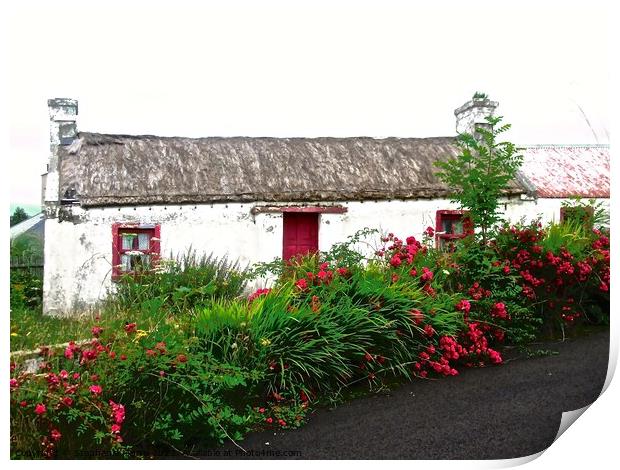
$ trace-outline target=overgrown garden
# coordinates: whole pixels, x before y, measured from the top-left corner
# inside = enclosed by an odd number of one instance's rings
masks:
[[[233,439],[242,448],[244,434],[262,428],[285,429],[300,426],[314,407],[339,400],[353,390],[375,391],[403,380],[430,380],[456,375],[466,368],[500,365],[505,345],[522,345],[539,338],[562,338],[589,324],[606,325],[609,320],[609,234],[598,211],[584,210],[589,216],[543,226],[537,221],[509,224],[502,221],[488,198],[460,202],[485,229],[476,231],[443,250],[435,247],[433,228],[427,228],[423,239],[364,230],[326,252],[287,263],[276,261],[246,270],[214,258],[187,257],[161,264],[158,271],[122,279],[115,294],[95,313],[73,322],[72,336],[54,337],[61,347],[40,346],[36,370],[28,370],[26,361],[15,356],[11,364],[11,450],[14,458],[65,458],[157,456],[165,451],[191,455]],[[246,284],[269,273],[276,278],[270,286],[247,295]],[[480,140],[465,136],[463,158],[480,154]],[[498,130],[482,131],[488,149],[493,150]],[[29,307],[23,300],[12,299],[12,315]],[[26,331],[12,320],[14,345]],[[509,179],[496,179],[488,193],[499,192]],[[503,153],[514,159],[514,147]],[[19,290],[12,283],[12,297]]]

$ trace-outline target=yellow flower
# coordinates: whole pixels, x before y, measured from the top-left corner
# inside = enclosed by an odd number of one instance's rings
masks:
[[[264,347],[268,346],[272,343],[271,342],[270,340],[266,338],[262,338],[260,341],[260,345]]]
[[[134,341],[146,336],[148,336],[148,334],[146,331],[142,330],[137,330],[136,333]]]
[[[19,334],[15,332],[12,332],[10,335],[13,337],[19,336]]]

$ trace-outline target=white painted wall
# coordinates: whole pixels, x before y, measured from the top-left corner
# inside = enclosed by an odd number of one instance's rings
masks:
[[[44,313],[63,315],[85,310],[106,296],[111,287],[112,239],[112,224],[128,222],[161,224],[161,254],[164,258],[184,252],[191,247],[199,253],[213,253],[217,256],[228,256],[244,265],[262,261],[270,261],[282,255],[282,213],[251,213],[251,208],[262,203],[242,204],[230,204],[123,207],[82,209],[77,205],[71,209],[77,223],[51,218],[46,220],[45,241]],[[435,214],[437,210],[458,208],[447,200],[437,200],[344,202],[338,203],[349,210],[343,214],[320,214],[319,219],[319,250],[326,251],[335,243],[344,241],[346,237],[364,228],[376,228],[385,233],[391,232],[400,237],[412,235],[419,239],[427,226],[435,227]],[[561,200],[527,200],[513,199],[507,202],[506,216],[515,222],[524,217],[529,221],[542,213],[544,222],[559,219]]]

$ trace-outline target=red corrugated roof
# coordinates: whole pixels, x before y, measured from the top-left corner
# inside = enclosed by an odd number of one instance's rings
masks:
[[[535,188],[539,198],[562,198],[576,196],[591,198],[610,198],[610,157],[608,145],[534,145],[525,147],[521,152],[524,157],[521,172]]]

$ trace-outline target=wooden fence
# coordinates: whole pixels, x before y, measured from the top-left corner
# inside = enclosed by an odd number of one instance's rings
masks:
[[[18,271],[29,271],[34,275],[42,279],[43,277],[44,261],[42,256],[34,255],[24,255],[22,256],[15,256],[10,258],[10,266],[11,272]]]

